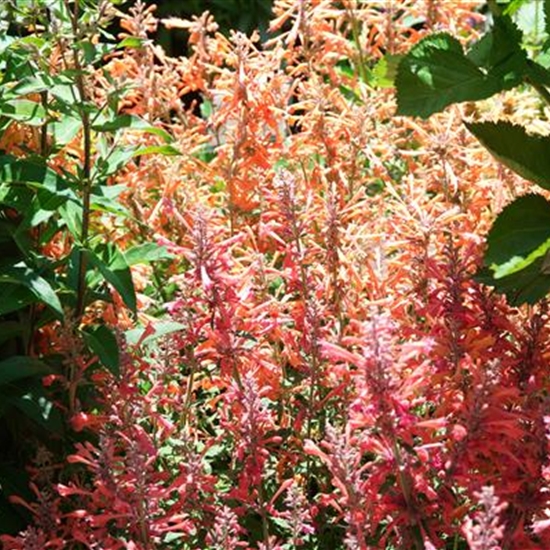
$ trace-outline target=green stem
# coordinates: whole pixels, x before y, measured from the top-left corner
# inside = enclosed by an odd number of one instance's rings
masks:
[[[76,72],[75,80],[79,95],[80,109],[80,114],[83,130],[83,149],[84,157],[81,175],[83,208],[82,213],[82,226],[80,240],[81,247],[79,252],[78,269],[76,319],[80,319],[84,313],[85,305],[87,260],[85,252],[89,242],[89,231],[91,211],[91,159],[92,139],[90,118],[86,103],[87,99],[83,70],[76,46],[78,40],[79,28],[78,20],[79,12],[79,1],[75,0],[72,15],[73,36],[74,40],[73,49],[73,61]],[[70,8],[67,2],[65,2],[68,11]]]

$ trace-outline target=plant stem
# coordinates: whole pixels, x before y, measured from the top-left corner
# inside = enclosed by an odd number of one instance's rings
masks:
[[[86,269],[87,265],[86,250],[88,245],[91,208],[91,154],[92,142],[90,118],[87,108],[87,96],[82,65],[78,54],[77,47],[79,28],[78,20],[79,12],[79,0],[75,0],[72,14],[67,1],[65,3],[67,10],[71,13],[73,32],[73,61],[76,72],[75,80],[79,95],[81,121],[83,130],[83,163],[81,175],[83,208],[82,213],[82,225],[80,239],[81,247],[79,251],[77,293],[76,318],[80,319],[84,313],[86,288]]]

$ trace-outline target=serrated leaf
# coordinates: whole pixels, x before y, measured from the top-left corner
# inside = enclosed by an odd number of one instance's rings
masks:
[[[0,362],[0,386],[10,384],[18,380],[35,376],[44,376],[51,373],[51,368],[46,364],[38,359],[27,356],[13,356]]]
[[[398,67],[404,55],[387,54],[378,61],[372,70],[372,83],[375,87],[384,88],[393,87],[396,79]]]
[[[546,189],[550,189],[550,140],[550,136],[529,135],[523,127],[504,121],[498,122],[464,123],[471,133],[484,145],[495,158],[520,175],[524,178],[534,182]]]
[[[91,350],[98,358],[103,365],[115,376],[119,376],[120,372],[120,356],[118,344],[116,337],[112,331],[107,327],[103,325],[95,327],[86,327],[83,332],[84,339]]]
[[[527,58],[520,46],[522,34],[508,17],[497,17],[491,30],[465,55],[461,45],[454,37],[444,32],[428,36],[412,48],[399,64],[396,81],[398,109],[396,114],[427,117],[454,103],[484,99],[498,92],[512,88],[522,82],[527,72]]]
[[[458,40],[448,34],[438,33],[425,38],[415,45],[401,61],[398,68],[396,80],[398,115],[412,115],[426,118],[453,103],[490,97],[495,91],[494,83],[487,83],[484,73],[471,61],[467,59]]]

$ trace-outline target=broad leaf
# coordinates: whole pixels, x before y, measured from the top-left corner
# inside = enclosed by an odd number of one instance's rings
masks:
[[[527,57],[521,46],[522,34],[508,17],[496,17],[492,29],[465,55],[459,42],[453,36],[443,33],[435,34],[425,38],[412,48],[399,64],[396,81],[398,109],[396,114],[426,117],[454,103],[484,99],[498,92],[512,88],[521,83],[528,72]]]
[[[401,61],[398,68],[396,80],[398,109],[397,114],[427,117],[453,103],[486,98],[496,92],[494,83],[488,82],[484,73],[471,61],[466,57],[458,40],[447,34],[440,33],[426,37],[413,47]]]
[[[495,287],[499,292],[505,293],[512,304],[533,303],[541,299],[550,289],[550,277],[547,272],[547,259],[550,248],[550,202],[538,195],[528,195],[519,198],[503,210],[494,223],[487,238],[488,247],[485,256],[486,268],[476,275],[479,281]]]
[[[498,122],[466,123],[466,126],[474,135],[489,151],[495,158],[526,179],[534,182],[546,189],[550,189],[550,136],[537,136],[528,134],[524,127],[503,121]]]
[[[10,119],[30,125],[37,126],[43,125],[46,119],[46,112],[42,105],[39,103],[25,99],[18,99],[14,100],[10,100],[0,103],[0,117],[4,116]]]
[[[504,208],[495,221],[489,232],[487,239],[487,247],[485,258],[485,265],[501,265],[516,256],[526,257],[550,239],[550,202],[540,195],[531,194],[520,197],[511,204]]]

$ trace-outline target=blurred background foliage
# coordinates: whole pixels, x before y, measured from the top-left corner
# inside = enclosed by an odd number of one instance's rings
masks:
[[[238,30],[250,35],[255,29],[259,30],[262,40],[266,35],[269,22],[272,12],[272,0],[170,0],[162,1],[146,0],[145,3],[149,5],[153,4],[157,5],[156,15],[160,17],[178,17],[186,19],[201,14],[205,11],[212,13],[222,33],[229,34],[230,30]],[[186,45],[187,37],[185,32],[176,30],[168,31],[160,26],[156,39],[170,55],[182,55],[186,53]]]

